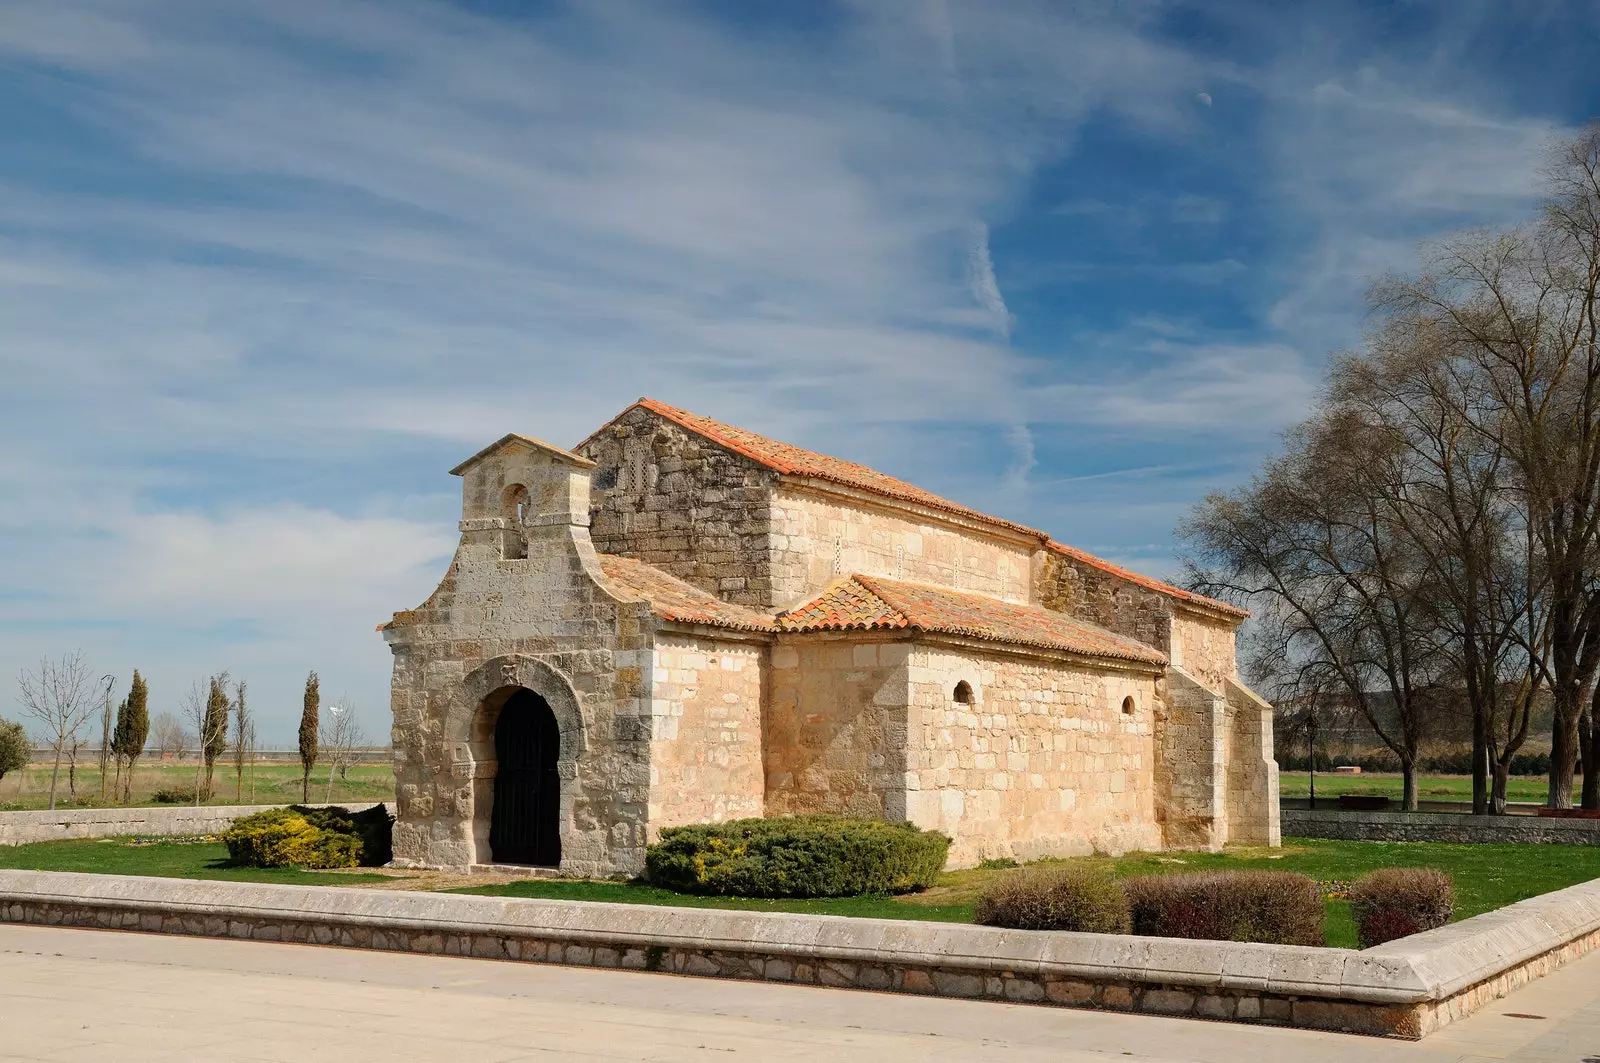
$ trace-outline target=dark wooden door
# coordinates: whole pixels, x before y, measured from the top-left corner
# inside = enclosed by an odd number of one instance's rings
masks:
[[[560,788],[557,770],[560,735],[554,715],[543,697],[521,689],[507,701],[496,722],[495,741],[498,766],[494,784],[494,800],[491,816],[490,845],[494,862],[555,867],[560,864],[559,808]]]

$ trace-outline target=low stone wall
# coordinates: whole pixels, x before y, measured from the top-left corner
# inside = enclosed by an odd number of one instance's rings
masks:
[[[1580,885],[1366,951],[1052,932],[1011,931],[956,924],[403,892],[0,870],[0,921],[280,941],[738,978],[1280,1024],[1414,1039],[1422,1037],[1600,944],[1600,881]]]
[[[1415,842],[1600,845],[1600,820],[1546,818],[1530,816],[1480,816],[1447,813],[1368,811],[1282,808],[1281,823],[1283,836],[1368,841]]]
[[[137,835],[146,836],[194,836],[220,833],[228,828],[235,819],[281,805],[206,806],[176,805],[169,806],[0,812],[0,847],[39,842]],[[366,808],[367,804],[358,802],[355,807]]]

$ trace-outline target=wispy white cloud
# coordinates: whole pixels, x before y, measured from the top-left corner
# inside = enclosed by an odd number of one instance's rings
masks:
[[[263,704],[287,720],[300,672],[315,664],[370,705],[382,705],[387,656],[370,625],[420,598],[452,531],[450,463],[510,428],[568,443],[644,392],[804,443],[894,467],[940,453],[955,422],[992,441],[981,468],[921,466],[1024,519],[1073,521],[1071,504],[1036,488],[1055,438],[1081,428],[1162,450],[1202,431],[1247,454],[1303,404],[1317,355],[1349,333],[1362,273],[1403,260],[1421,218],[1500,217],[1526,201],[1526,150],[1550,127],[1360,69],[1241,69],[1168,38],[1160,4],[846,2],[828,34],[762,37],[643,0],[570,7],[511,22],[424,1],[91,0],[60,5],[1,2],[0,51],[63,137],[51,150],[0,161],[0,317],[5,323],[0,401],[0,578],[31,596],[27,609],[0,603],[0,672],[64,635],[29,622],[135,625],[94,645],[130,666],[159,657],[179,688],[199,669],[254,662]],[[1257,93],[1265,109],[1259,182],[1297,246],[1264,271],[1246,257],[1193,255],[1161,264],[1167,278],[1219,290],[1289,276],[1248,328],[1065,325],[1021,344],[1032,294],[1005,252],[997,277],[990,239],[1028,210],[1041,175],[1071,160],[1090,121],[1142,142],[1199,143],[1236,91]],[[1206,189],[1112,201],[1103,186],[1075,201],[1133,227],[1199,233],[1233,223],[1238,205]],[[1157,500],[1119,489],[1097,513],[1146,543],[1199,482],[1179,479]],[[1026,269],[1095,268],[1094,248],[1068,247]]]

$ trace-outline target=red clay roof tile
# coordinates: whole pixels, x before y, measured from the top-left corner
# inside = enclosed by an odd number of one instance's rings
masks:
[[[834,584],[815,600],[778,616],[778,626],[785,631],[912,629],[1072,652],[1089,656],[1113,658],[1162,665],[1168,660],[1158,650],[1100,627],[1054,611],[945,588],[859,574]]]

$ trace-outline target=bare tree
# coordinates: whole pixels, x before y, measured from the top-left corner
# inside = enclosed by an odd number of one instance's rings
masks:
[[[1581,723],[1600,661],[1600,385],[1600,127],[1558,146],[1547,168],[1545,213],[1538,223],[1508,233],[1470,233],[1430,248],[1422,276],[1385,285],[1390,307],[1428,318],[1456,354],[1478,370],[1498,416],[1498,429],[1547,582],[1546,659],[1534,659],[1534,669],[1550,690],[1555,714],[1548,802],[1556,808],[1570,805]],[[1600,771],[1591,771],[1584,788],[1585,806],[1600,806]],[[1591,734],[1584,759],[1600,768],[1600,739]]]
[[[1426,600],[1427,566],[1389,514],[1380,481],[1391,466],[1393,441],[1339,409],[1325,409],[1289,434],[1287,450],[1248,486],[1230,495],[1212,495],[1178,529],[1188,548],[1191,581],[1208,593],[1251,603],[1257,609],[1258,636],[1267,654],[1280,657],[1301,689],[1337,692],[1357,709],[1401,763],[1404,808],[1416,809],[1416,769],[1425,719],[1436,699],[1443,658]]]
[[[49,809],[55,809],[62,760],[71,749],[74,756],[80,740],[80,732],[97,703],[97,687],[81,652],[73,652],[58,659],[44,658],[36,670],[22,672],[19,677],[20,699],[26,715],[38,722],[52,751],[54,759],[49,795]]]
[[[111,768],[112,752],[112,693],[115,683],[115,676],[107,675],[100,678],[105,685],[102,724],[102,734],[98,761],[100,780],[100,802],[104,805],[107,791],[108,776]]]
[[[330,802],[335,772],[342,779],[346,779],[348,767],[359,759],[359,750],[365,743],[365,735],[346,697],[340,704],[329,706],[319,744],[328,764],[328,777],[325,801]]]
[[[1423,592],[1452,663],[1453,683],[1463,689],[1472,720],[1474,812],[1503,811],[1510,761],[1526,740],[1542,655],[1543,577],[1522,508],[1517,505],[1501,429],[1502,416],[1483,375],[1472,361],[1457,358],[1443,331],[1429,317],[1396,313],[1369,337],[1366,353],[1334,360],[1327,397],[1328,404],[1386,443],[1370,454],[1385,465],[1366,481],[1428,575]]]
[[[216,753],[225,743],[228,715],[226,711],[219,712],[216,703],[218,684],[227,682],[227,672],[222,672],[205,680],[197,681],[184,697],[183,707],[186,723],[192,726],[199,757],[194,785],[196,806],[209,797],[209,786]]]
[[[158,753],[181,758],[193,743],[181,720],[169,712],[160,712],[151,721],[150,728],[151,738]]]
[[[254,725],[247,706],[245,681],[241,680],[236,685],[233,706],[234,737],[232,749],[236,776],[236,801],[242,801],[244,773],[247,757],[252,753],[251,746]]]

